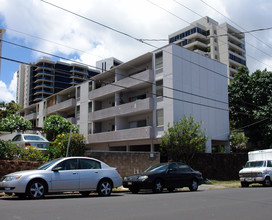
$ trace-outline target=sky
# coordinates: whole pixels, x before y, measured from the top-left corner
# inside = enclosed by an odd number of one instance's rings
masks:
[[[111,57],[114,57],[124,62],[128,61],[167,44],[167,41],[150,41],[146,44],[134,39],[163,39],[167,40],[169,35],[185,27],[204,16],[209,16],[220,24],[226,22],[242,31],[265,29],[266,30],[246,33],[246,43],[247,65],[251,73],[258,69],[272,71],[272,0],[266,0],[75,0],[0,0],[0,28],[6,30],[2,44],[2,54],[0,76],[0,101],[9,102],[16,99],[17,78],[16,73],[19,68],[19,62],[34,62],[44,56],[49,57],[53,60],[61,60],[51,55],[80,62],[95,67],[96,61]],[[56,5],[52,7],[49,3]]]

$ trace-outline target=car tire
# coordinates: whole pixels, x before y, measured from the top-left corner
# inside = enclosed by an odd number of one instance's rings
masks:
[[[31,199],[39,199],[43,198],[46,192],[46,185],[43,181],[39,180],[34,180],[30,182],[27,186],[26,192],[27,196]]]
[[[266,177],[263,183],[263,186],[268,187],[272,186],[271,185],[271,181],[269,177]]]
[[[137,194],[139,191],[139,189],[137,188],[129,188],[129,189],[133,194]]]
[[[172,192],[176,189],[174,187],[170,187],[166,189],[170,192]]]
[[[249,183],[245,182],[241,182],[241,186],[244,187],[249,187]]]
[[[85,197],[90,196],[88,195],[92,192],[88,191],[80,191],[80,194]]]
[[[110,180],[104,179],[106,180],[102,180],[98,183],[97,190],[97,191],[100,196],[109,196],[111,194],[112,190],[112,184]]]
[[[195,179],[193,179],[190,186],[189,187],[190,191],[197,191],[198,187],[198,181]]]
[[[163,181],[160,179],[156,179],[153,184],[153,188],[152,189],[153,193],[161,193],[163,190]]]

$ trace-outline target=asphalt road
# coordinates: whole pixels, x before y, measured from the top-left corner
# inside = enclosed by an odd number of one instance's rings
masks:
[[[104,198],[93,195],[89,197],[82,197],[79,195],[66,195],[48,196],[42,200],[22,200],[15,198],[0,198],[0,220],[14,219],[22,219],[29,220],[33,219],[44,220],[71,220],[83,220],[87,219],[98,220],[107,220],[154,219],[172,219],[183,219],[187,220],[194,219],[212,219],[227,220],[244,219],[251,220],[271,219],[272,195],[272,188],[254,187],[249,188],[221,189],[208,189],[210,190],[201,189],[196,192],[183,191],[181,192],[154,194],[147,192],[134,195],[134,194],[123,192],[113,193],[112,196]]]

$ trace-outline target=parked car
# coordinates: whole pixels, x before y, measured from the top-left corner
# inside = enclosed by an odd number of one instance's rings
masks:
[[[16,193],[14,194],[20,197],[27,196],[32,199],[39,199],[50,193],[65,192],[79,192],[85,196],[89,195],[91,191],[96,191],[101,196],[109,196],[113,189],[122,185],[122,179],[117,169],[109,166],[103,162],[93,158],[85,157],[68,157],[66,158],[59,158],[51,161],[34,170],[20,171],[6,175],[0,179],[0,192],[4,192],[8,194]]]
[[[129,189],[132,193],[138,193],[140,189],[151,189],[155,193],[162,192],[164,188],[171,192],[175,190],[176,188],[189,187],[190,191],[196,191],[203,180],[202,175],[199,171],[194,170],[186,164],[178,162],[172,162],[168,163],[161,163],[150,167],[142,173],[128,176],[124,177],[123,184],[124,187]]]
[[[33,146],[37,147],[38,149],[42,151],[46,151],[48,146],[51,144],[46,138],[40,135],[34,134],[17,134],[11,141],[11,143],[16,144],[16,145],[24,147]]]

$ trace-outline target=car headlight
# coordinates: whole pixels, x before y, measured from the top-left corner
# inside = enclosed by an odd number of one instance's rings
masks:
[[[137,178],[142,181],[143,181],[149,178],[147,177],[149,176],[141,176]]]
[[[22,177],[20,176],[6,176],[3,180],[3,182],[6,182],[16,180],[18,180]]]
[[[124,181],[127,181],[127,177],[124,177]]]

